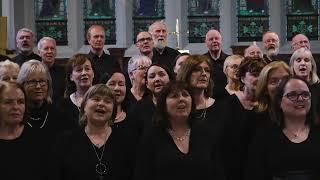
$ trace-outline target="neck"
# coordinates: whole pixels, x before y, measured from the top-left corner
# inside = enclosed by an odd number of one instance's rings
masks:
[[[177,117],[172,118],[175,120],[169,120],[170,123],[171,121],[171,129],[176,132],[180,132],[185,133],[189,128],[190,130],[189,124],[188,126],[187,119],[189,117],[181,117],[178,121]]]
[[[236,82],[229,78],[228,80],[228,84],[226,86],[228,90],[233,91],[239,91],[240,87],[240,85]]]
[[[196,105],[196,109],[202,109],[206,108],[207,104],[206,106],[206,103],[208,99],[209,98],[205,97],[204,92],[204,90],[200,90],[198,91],[194,91],[193,94],[194,100]]]
[[[250,101],[256,101],[255,91],[253,90],[247,89],[249,88],[244,88],[243,95],[244,93],[244,99]]]
[[[28,103],[30,109],[31,108],[39,108],[43,105],[44,101],[43,99],[43,101],[31,102]]]
[[[26,56],[28,56],[34,52],[32,51],[20,51],[20,53]]]
[[[162,54],[163,52],[165,47],[161,49],[159,48],[155,48],[157,52],[158,50],[159,54]]]
[[[290,130],[300,130],[305,128],[306,127],[306,123],[305,125],[306,118],[304,117],[285,117],[284,121],[285,123],[285,127]]]
[[[21,123],[17,124],[11,125],[6,124],[5,126],[4,124],[0,126],[0,139],[3,139],[10,140],[18,138],[21,134],[24,128],[24,125]]]
[[[132,94],[137,98],[138,96],[139,100],[140,100],[144,94],[145,90],[144,86],[145,87],[146,86],[141,85],[143,86],[139,86],[135,83],[133,83],[133,85],[131,89]]]
[[[90,87],[86,88],[77,88],[77,92],[76,90],[75,95],[77,98],[82,97],[83,97],[85,93],[86,93],[89,88]]]
[[[86,134],[90,136],[90,135],[99,136],[103,136],[108,133],[111,129],[111,127],[107,124],[109,123],[105,123],[105,125],[101,126],[97,126],[89,123],[85,126],[85,130]]]
[[[148,52],[150,53],[140,53],[145,56],[146,56],[151,59],[152,59],[153,55],[153,51]]]
[[[216,60],[220,57],[221,53],[221,50],[217,51],[209,51],[210,55],[211,55],[212,59]]]
[[[91,52],[94,54],[95,54],[99,57],[101,57],[103,53],[103,49],[95,49],[91,48]]]
[[[156,104],[157,106],[157,97],[154,93],[152,96],[152,100],[155,106]]]

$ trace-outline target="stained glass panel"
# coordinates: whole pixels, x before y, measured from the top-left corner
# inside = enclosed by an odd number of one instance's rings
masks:
[[[306,35],[309,39],[313,40],[317,40],[318,38],[318,30],[319,32],[318,24],[319,20],[318,13],[318,1],[316,0],[287,0],[287,40],[291,40],[294,35],[299,34],[301,33]]]
[[[219,24],[220,18],[219,14],[220,4],[220,0],[188,0],[188,19],[189,31],[188,29],[189,34],[188,35],[189,43],[203,43],[205,40],[205,36],[208,31],[213,28],[219,30],[220,28]]]
[[[260,41],[264,32],[268,31],[269,27],[269,18],[268,1],[266,0],[238,0],[238,40],[239,42],[248,41]]]
[[[134,37],[133,42],[135,42],[136,35],[140,32],[143,31],[148,31],[148,29],[149,25],[153,23],[154,21],[161,20],[165,18],[164,0],[134,0],[133,3],[133,15],[132,20],[133,18],[134,32]]]
[[[105,43],[108,44],[116,44],[116,24],[115,19],[116,21],[115,14],[115,0],[84,0],[83,8],[84,12],[84,30],[85,44],[88,44],[86,37],[86,33],[88,29],[91,25],[100,25],[104,27],[106,31],[106,39]]]
[[[67,4],[67,0],[36,0],[34,1],[35,9],[35,19],[36,33],[37,41],[41,39],[42,37],[46,36],[51,37],[55,39],[57,43],[57,45],[67,45],[68,43],[67,30],[67,14],[66,10]]]

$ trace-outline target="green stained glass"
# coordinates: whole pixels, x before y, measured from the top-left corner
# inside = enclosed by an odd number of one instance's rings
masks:
[[[132,16],[133,22],[133,26],[134,36],[133,41],[135,44],[135,39],[137,34],[142,31],[148,31],[148,27],[154,22],[158,20],[161,20],[165,18],[164,0],[133,0],[133,18]]]
[[[318,24],[319,20],[318,15],[318,0],[286,0],[287,10],[287,40],[291,40],[294,35],[299,34],[305,34],[309,39],[316,40],[318,39]]]
[[[203,43],[205,40],[206,33],[211,29],[215,29],[219,30],[220,28],[220,15],[219,17],[220,11],[219,12],[220,6],[220,0],[188,0],[188,25],[189,31],[188,29],[189,34],[188,35],[189,43]]]
[[[106,38],[105,44],[116,44],[116,31],[115,4],[115,0],[85,0],[83,1],[84,21],[84,30],[85,44],[88,44],[86,37],[86,33],[90,26],[93,25],[100,25],[104,27],[105,28]]]
[[[68,43],[67,30],[67,14],[66,10],[67,6],[67,0],[36,0],[34,1],[35,9],[35,20],[36,34],[37,40],[39,40],[43,37],[51,37],[55,39],[57,43],[57,45],[67,45]]]

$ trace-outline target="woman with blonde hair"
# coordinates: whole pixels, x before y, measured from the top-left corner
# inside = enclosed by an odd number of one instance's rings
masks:
[[[231,55],[226,58],[224,62],[223,70],[227,78],[227,84],[225,88],[229,95],[231,95],[239,91],[240,91],[240,82],[238,76],[237,77],[238,68],[240,64],[244,58],[242,56],[238,55]]]

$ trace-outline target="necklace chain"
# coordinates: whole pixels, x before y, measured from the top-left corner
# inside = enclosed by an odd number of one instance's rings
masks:
[[[189,129],[188,128],[184,135],[180,136],[181,137],[176,136],[174,130],[170,129],[168,131],[171,136],[176,140],[181,142],[182,141],[186,140],[190,135],[191,130]]]
[[[48,110],[45,117],[45,118],[41,126],[39,127],[42,128],[45,126],[48,116]],[[30,116],[29,116],[30,119],[36,121],[38,121],[43,118],[40,117],[38,118],[34,118]],[[31,123],[29,122],[26,123],[31,127],[33,127]]]
[[[297,138],[301,137],[301,136],[308,128],[309,127],[305,127],[300,131],[295,132],[297,133],[293,132],[287,128],[285,128],[285,132],[287,132],[292,135],[295,137],[293,138]]]

